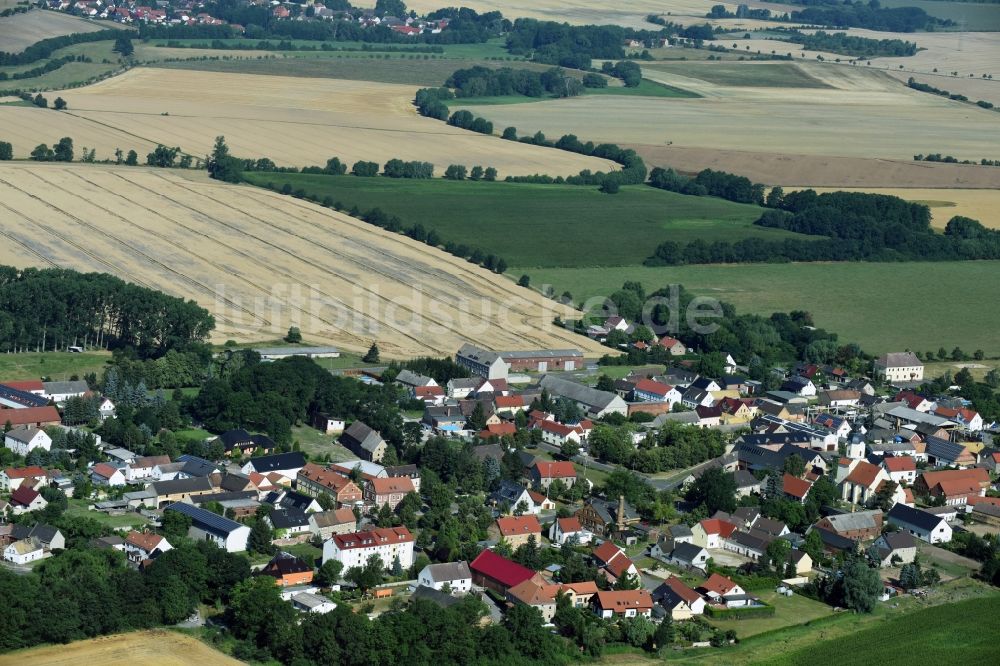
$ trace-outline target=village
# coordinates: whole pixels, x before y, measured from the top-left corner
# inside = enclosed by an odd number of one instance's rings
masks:
[[[238,427],[206,438],[202,455],[150,455],[103,442],[98,434],[116,418],[116,403],[86,381],[0,381],[6,464],[0,475],[0,542],[5,568],[23,572],[66,550],[65,517],[93,517],[101,529],[88,539],[90,547],[120,551],[131,565],[143,571],[182,540],[206,541],[251,558],[254,575],[273,578],[284,600],[302,613],[328,613],[343,603],[374,616],[407,599],[425,599],[446,608],[468,594],[480,597],[490,611],[484,622],[498,622],[516,605],[536,608],[543,624],[565,628],[566,607],[608,624],[642,622],[662,640],[688,646],[721,646],[741,638],[741,621],[768,618],[781,625],[796,622],[797,598],[862,612],[976,572],[967,544],[1000,529],[1000,450],[992,447],[992,428],[955,390],[927,394],[923,363],[910,351],[875,358],[869,373],[851,377],[842,367],[801,364],[784,372],[775,391],[743,376],[747,368],[727,353],[720,376],[701,376],[696,356],[677,339],[665,336],[651,343],[678,360],[609,378],[578,350],[491,351],[467,344],[434,367],[446,369],[440,382],[415,367],[377,365],[345,371],[343,382],[394,387],[405,404],[405,452],[363,421],[334,413],[312,413],[307,424],[321,443],[308,453]],[[288,346],[252,351],[263,367],[339,356],[335,348]],[[682,446],[691,450],[663,472],[627,471],[620,447],[633,454]],[[446,475],[479,474],[479,486]],[[89,405],[89,421],[80,424],[81,404]],[[613,317],[604,324],[610,330],[624,322]]]

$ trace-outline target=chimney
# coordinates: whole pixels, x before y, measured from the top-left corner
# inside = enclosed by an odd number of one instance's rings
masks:
[[[618,531],[623,531],[625,527],[625,500],[624,495],[619,495],[619,501],[617,515],[617,527]]]

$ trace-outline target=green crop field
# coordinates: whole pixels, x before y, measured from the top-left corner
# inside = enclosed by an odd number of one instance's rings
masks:
[[[669,239],[685,242],[698,238],[708,241],[733,240],[748,236],[786,238],[787,232],[752,226],[752,222],[760,215],[760,208],[714,198],[686,196],[642,186],[623,187],[618,195],[602,195],[596,187],[434,180],[413,180],[251,172],[248,177],[253,184],[287,184],[323,199],[327,195],[347,209],[356,206],[363,211],[377,207],[401,219],[404,227],[420,223],[428,230],[434,229],[443,240],[466,244],[504,258],[509,265],[563,267],[636,265],[648,257],[659,242]]]
[[[856,341],[871,353],[906,349],[935,350],[942,346],[952,349],[956,345],[965,350],[983,349],[988,357],[1000,356],[1000,310],[990,305],[1000,300],[1000,261],[961,262],[750,264],[655,267],[567,269],[508,268],[508,275],[529,274],[532,286],[553,285],[558,294],[568,289],[578,301],[594,295],[606,295],[619,288],[625,280],[639,280],[649,289],[657,289],[675,282],[700,295],[713,296],[736,305],[740,312],[768,313],[802,309],[813,313],[817,325],[838,333],[843,340]]]
[[[891,665],[946,664],[952,663],[977,664],[995,663],[995,636],[984,628],[990,626],[1000,611],[1000,597],[993,596],[923,609],[864,629],[852,634],[825,641],[769,659],[766,663],[776,665],[834,664],[841,666]]]
[[[697,79],[723,86],[752,87],[808,88],[829,88],[830,86],[815,78],[793,63],[747,63],[725,62],[701,62],[697,63],[657,63],[644,66],[651,71],[660,71]]]
[[[74,374],[80,377],[89,372],[95,372],[99,377],[107,361],[111,359],[111,353],[95,352],[76,353],[62,352],[26,352],[18,353],[0,354],[0,382],[6,381],[36,379],[48,377],[54,381],[67,379]]]

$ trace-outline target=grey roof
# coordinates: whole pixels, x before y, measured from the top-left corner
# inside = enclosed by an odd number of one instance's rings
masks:
[[[605,523],[614,523],[617,519],[618,501],[614,500],[608,500],[594,499],[591,504]],[[624,510],[624,516],[626,520],[635,520],[639,518],[638,512],[626,500]]]
[[[463,561],[439,564],[431,564],[426,567],[431,579],[435,582],[444,582],[458,580],[471,579],[471,572],[467,562]]]
[[[29,428],[19,427],[12,429],[6,433],[5,437],[9,438],[22,443],[27,443],[39,433],[43,432],[41,429],[33,427]]]
[[[36,538],[43,544],[50,544],[55,537],[60,534],[58,529],[49,525],[39,523],[34,525],[28,526],[21,524],[14,524],[12,532],[12,536],[18,540],[29,538]]]
[[[973,513],[977,513],[993,517],[1000,517],[1000,506],[984,502],[980,502],[975,505],[972,510]]]
[[[250,462],[253,466],[255,471],[259,473],[265,473],[277,470],[300,468],[304,466],[306,462],[304,454],[300,452],[289,452],[278,454],[251,458]]]
[[[379,446],[384,441],[378,433],[361,421],[355,421],[345,430],[340,439],[341,443],[350,449],[354,450],[361,449],[370,453],[374,453]]]
[[[402,369],[397,375],[395,379],[396,382],[411,386],[427,386],[434,382],[432,378],[413,372],[407,369]]]
[[[901,503],[898,503],[889,510],[888,517],[891,521],[919,528],[925,531],[932,531],[945,519],[922,510],[913,508]]]
[[[853,551],[856,546],[855,541],[825,529],[818,528],[814,528],[821,538],[825,545],[837,550],[846,551]]]
[[[301,592],[296,594],[291,598],[294,603],[309,609],[317,608],[325,604],[333,603],[330,599],[310,592]]]
[[[882,366],[887,368],[904,367],[909,367],[922,366],[923,364],[913,352],[897,352],[895,353],[888,353],[878,358],[877,363]]]
[[[752,530],[761,532],[775,536],[779,535],[788,528],[783,522],[767,518],[763,516],[759,516],[752,522]]]
[[[508,480],[503,480],[498,488],[490,495],[490,499],[500,504],[506,503],[512,507],[514,502],[525,492],[525,488],[515,482]]]
[[[745,532],[741,530],[737,530],[728,537],[728,540],[738,543],[746,547],[762,553],[766,551],[768,544],[773,540],[772,536],[762,532]]]
[[[656,416],[650,424],[654,427],[660,427],[668,422],[672,422],[684,424],[697,424],[700,420],[696,412],[692,411],[685,411],[681,412],[674,412],[664,413]]]
[[[962,444],[953,442],[934,436],[929,436],[926,440],[926,454],[937,459],[942,459],[948,461],[954,461],[967,452],[966,447]]]
[[[868,511],[860,511],[852,513],[847,513],[833,514],[826,517],[837,532],[843,532],[861,530],[875,529],[878,525],[874,517],[882,512],[877,510],[872,510]]]
[[[236,491],[228,492],[220,492],[201,495],[190,498],[195,505],[203,505],[212,502],[218,502],[223,504],[240,500],[257,500],[259,494],[255,491]]]
[[[469,378],[454,378],[448,381],[448,385],[455,389],[476,389],[482,382],[482,377],[471,377]]]
[[[286,529],[307,526],[309,523],[308,515],[303,511],[296,509],[276,509],[269,514],[270,521],[275,529]]]
[[[567,398],[588,406],[593,411],[601,411],[614,401],[621,401],[621,398],[614,393],[600,390],[583,385],[576,382],[567,380],[551,375],[546,375],[541,378],[539,385],[550,393]]]
[[[954,422],[944,418],[922,412],[903,406],[896,406],[884,413],[888,416],[901,419],[907,421],[939,427],[950,425],[954,425]]]
[[[211,462],[202,458],[188,454],[185,454],[177,457],[176,462],[183,463],[183,467],[179,470],[186,474],[198,477],[206,477],[218,470],[218,466]]]
[[[174,511],[189,516],[192,520],[192,524],[200,528],[224,537],[237,530],[246,527],[239,523],[204,509],[182,502],[176,502],[167,507],[164,511]]]
[[[545,358],[550,357],[563,357],[567,356],[578,357],[583,357],[583,353],[576,349],[554,349],[544,350],[520,351],[509,351],[499,352],[500,357],[505,359]]]
[[[464,343],[457,353],[457,356],[467,359],[478,364],[491,365],[498,359],[500,359],[500,354],[496,352],[486,350],[467,343]]]
[[[750,488],[759,487],[762,482],[753,475],[753,474],[746,470],[737,470],[734,473],[734,478],[736,482],[737,488]]]
[[[689,526],[682,524],[679,524],[668,527],[669,534],[675,539],[693,536],[693,532]]]
[[[49,395],[60,394],[85,393],[90,390],[87,382],[82,380],[74,380],[72,381],[59,381],[43,382],[43,386],[45,393]]]
[[[694,562],[698,555],[705,549],[695,544],[687,542],[675,543],[674,548],[670,555],[670,559],[678,560],[684,562],[690,563]]]
[[[254,351],[263,356],[291,356],[339,353],[339,348],[328,346],[315,346],[313,347],[265,347],[253,348]]]
[[[155,492],[157,496],[209,491],[215,490],[210,480],[205,477],[194,477],[192,478],[176,479],[164,481],[158,481],[151,484],[151,488]]]

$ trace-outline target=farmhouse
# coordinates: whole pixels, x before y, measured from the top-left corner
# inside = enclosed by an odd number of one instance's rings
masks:
[[[473,583],[477,585],[505,595],[509,589],[527,580],[533,580],[537,583],[544,584],[543,580],[539,574],[534,571],[501,556],[488,549],[481,552],[469,565],[472,575]]]
[[[175,511],[190,517],[192,522],[187,534],[191,539],[211,541],[228,552],[245,552],[251,528],[207,510],[182,502],[176,502],[167,507],[165,511]]]
[[[468,563],[464,561],[450,563],[430,564],[424,567],[418,575],[418,584],[424,586],[439,590],[448,585],[452,593],[464,594],[472,590],[472,574]]]
[[[300,469],[296,479],[296,486],[299,491],[310,496],[317,497],[325,493],[335,500],[339,506],[356,504],[363,502],[363,494],[360,488],[346,476],[312,463],[308,463]]]
[[[325,541],[335,534],[346,534],[357,530],[357,519],[350,508],[341,508],[333,510],[316,512],[309,514],[310,531],[318,538]]]
[[[895,504],[887,515],[888,522],[901,530],[905,531],[922,540],[932,544],[950,542],[952,537],[952,528],[944,518],[925,511],[907,506],[903,504]]]
[[[506,379],[508,375],[508,366],[499,353],[485,350],[470,344],[466,343],[456,353],[456,363],[468,369],[472,374],[491,379]]]
[[[365,531],[334,535],[323,544],[323,564],[331,559],[341,562],[345,569],[365,565],[371,555],[378,555],[386,568],[393,567],[396,559],[404,569],[412,567],[414,537],[405,526],[389,528],[375,528]]]
[[[923,380],[924,366],[913,352],[903,352],[889,353],[877,358],[874,363],[875,374],[887,382],[919,382]]]
[[[254,348],[252,349],[260,355],[260,361],[272,361],[299,356],[303,356],[309,358],[339,358],[340,352],[337,348],[328,346],[306,347],[290,347],[268,347]]]
[[[498,518],[496,522],[500,535],[514,548],[527,543],[531,536],[535,537],[536,543],[540,542],[541,534],[541,527],[537,518],[533,515],[523,515],[521,516],[505,516]]]
[[[22,456],[26,456],[35,449],[41,449],[48,452],[51,449],[52,441],[51,437],[38,427],[18,427],[12,429],[5,434],[5,446],[16,454]],[[0,415],[1,420],[5,415]]]
[[[596,389],[551,375],[544,375],[539,382],[540,388],[544,389],[554,396],[566,398],[575,402],[586,411],[589,418],[601,418],[609,414],[616,413],[626,416],[628,412],[628,404],[620,397],[614,393]]]
[[[623,617],[627,618],[641,616],[650,617],[652,613],[653,601],[649,591],[640,588],[640,590],[598,591],[592,601],[595,613],[603,619],[610,619],[616,617]]]
[[[875,541],[874,545],[877,551],[881,567],[888,567],[897,564],[909,564],[915,560],[917,553],[917,545],[913,536],[907,532],[900,531],[898,532],[888,532],[882,535]]]
[[[340,443],[357,456],[365,460],[376,462],[381,461],[385,454],[388,445],[379,434],[361,421],[356,421],[343,432],[340,438]]]
[[[671,576],[652,592],[652,599],[667,612],[672,620],[677,621],[689,619],[694,616],[704,614],[705,600],[698,592],[688,586],[679,577]]]
[[[499,356],[507,366],[509,371],[518,372],[523,372],[571,371],[581,369],[583,362],[583,355],[581,351],[574,349],[551,349],[547,350],[517,351],[500,352]]]
[[[34,539],[24,539],[12,543],[4,548],[3,553],[3,559],[22,566],[44,557],[44,551],[40,543]]]

